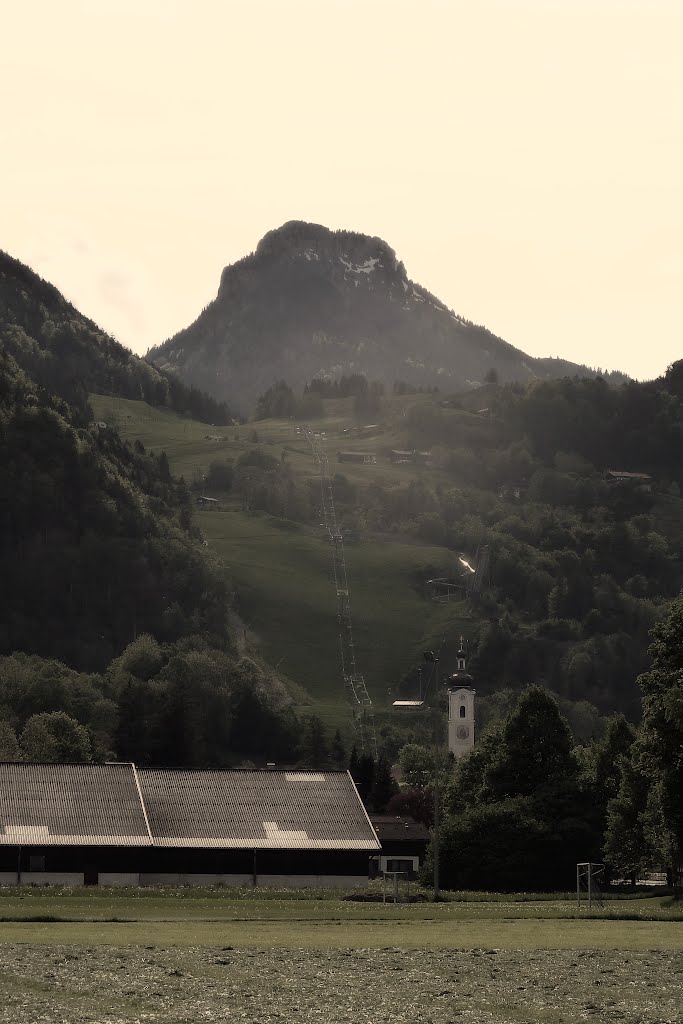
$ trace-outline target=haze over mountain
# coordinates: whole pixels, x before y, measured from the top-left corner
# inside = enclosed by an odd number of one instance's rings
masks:
[[[265,235],[253,253],[223,270],[217,297],[190,326],[148,352],[148,358],[163,369],[174,371],[189,383],[248,412],[256,397],[281,377],[296,388],[315,377],[333,377],[358,372],[391,386],[395,380],[451,391],[480,383],[492,368],[501,382],[579,374],[594,377],[595,371],[563,359],[531,357],[448,308],[422,286],[410,280],[394,251],[381,239],[347,231],[334,232],[320,225],[293,221]]]
[[[0,346],[38,385],[49,393],[58,394],[83,410],[88,392],[118,395],[132,399],[143,399],[153,406],[163,407],[212,422],[231,422],[231,413],[224,405],[185,385],[174,375],[163,372],[119,343],[68,302],[55,286],[44,280],[18,260],[0,250]]]

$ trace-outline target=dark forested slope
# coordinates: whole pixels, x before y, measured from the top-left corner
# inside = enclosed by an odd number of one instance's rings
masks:
[[[137,356],[102,331],[91,321],[76,310],[55,288],[17,260],[0,251],[0,341],[5,352],[11,354],[19,366],[25,369],[36,385],[60,394],[83,411],[87,408],[86,393],[94,392],[147,401],[151,405],[165,407],[206,422],[217,423],[231,422],[232,417],[226,406]]]
[[[0,258],[0,723],[0,759],[71,760],[116,756],[178,764],[225,764],[234,751],[256,754],[293,748],[288,700],[279,684],[236,653],[228,627],[229,598],[224,577],[211,560],[193,523],[191,498],[183,481],[172,479],[166,456],[123,441],[114,428],[95,424],[85,396],[88,388],[142,396],[168,404],[198,401],[201,408],[219,410],[216,403],[179,385],[119,346],[68,305],[54,288],[8,257]]]
[[[149,632],[168,641],[196,632],[221,645],[226,641],[226,598],[218,576],[211,570],[191,533],[190,495],[183,484],[171,479],[164,455],[156,456],[122,442],[115,431],[86,424],[79,408],[35,383],[4,346],[0,346],[0,543],[3,571],[0,586],[0,653],[21,650],[54,656],[82,669],[100,669],[140,633]]]
[[[648,633],[683,586],[683,465],[679,456],[683,439],[683,362],[674,364],[660,380],[609,387],[604,380],[569,379],[536,382],[526,387],[490,387],[440,402],[418,403],[405,415],[405,448],[432,447],[440,466],[454,481],[407,495],[414,509],[407,527],[423,539],[470,554],[486,546],[490,557],[490,578],[478,601],[482,620],[472,664],[483,691],[493,680],[495,690],[539,681],[571,701],[589,700],[604,711],[619,709],[636,718],[639,710],[638,673],[648,668]],[[375,487],[371,515],[388,529],[387,509],[398,507],[397,496]],[[444,566],[426,567],[425,577],[444,575]]]

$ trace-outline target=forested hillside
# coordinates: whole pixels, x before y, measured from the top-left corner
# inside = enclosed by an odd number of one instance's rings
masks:
[[[61,395],[88,418],[87,394],[92,391],[135,399],[143,399],[153,406],[164,407],[212,423],[229,423],[233,418],[226,406],[135,355],[101,330],[66,301],[56,288],[15,259],[0,250],[0,342],[5,353],[11,354],[37,386]]]
[[[480,678],[495,678],[498,688],[539,681],[572,700],[587,699],[605,710],[618,709],[637,717],[639,696],[634,680],[647,665],[647,633],[682,587],[683,507],[680,498],[683,474],[679,457],[683,425],[679,362],[660,381],[611,387],[601,380],[568,379],[536,383],[524,389],[488,387],[479,397],[480,411],[473,414],[462,407],[476,395],[439,404],[415,406],[408,416],[412,446],[434,448],[435,457],[458,487],[436,487],[423,498],[421,513],[412,516],[412,529],[430,542],[469,552],[488,544],[491,556],[491,586],[479,599],[483,619],[473,664]]]
[[[76,313],[53,288],[4,256],[0,316],[0,561],[0,757],[16,756],[18,737],[23,754],[38,759],[120,756],[171,763],[227,763],[232,756],[277,748],[280,733],[291,746],[292,730],[287,694],[254,663],[240,657],[228,630],[229,587],[193,525],[191,496],[184,481],[172,478],[166,455],[148,453],[140,443],[124,442],[114,428],[94,422],[85,391],[94,379],[126,393],[152,391],[167,403],[193,395],[117,345]],[[199,407],[216,410],[216,404],[198,395]]]
[[[84,423],[80,411],[63,398],[36,385],[5,349],[0,354],[0,493],[2,497],[2,591],[0,599],[0,651],[22,650],[57,657],[80,670],[100,670],[140,633],[150,632],[165,641],[196,633],[221,646],[226,642],[226,597],[224,584],[209,564],[192,535],[190,495],[184,484],[171,478],[165,458],[123,442],[115,431]]]
[[[618,710],[636,722],[641,711],[637,675],[648,667],[648,636],[653,624],[665,615],[683,580],[683,509],[678,439],[681,431],[680,364],[655,383],[612,386],[602,380],[568,379],[519,387],[491,384],[455,395],[427,394],[398,381],[392,391],[358,376],[309,383],[299,395],[281,381],[259,397],[257,422],[216,435],[168,416],[120,405],[121,429],[153,446],[164,444],[197,492],[217,498],[219,512],[205,506],[199,518],[206,538],[237,580],[237,603],[246,621],[254,621],[265,655],[307,689],[327,718],[340,691],[336,653],[336,616],[325,533],[320,524],[320,489],[310,448],[296,429],[302,415],[325,440],[331,463],[335,506],[346,537],[358,656],[380,715],[386,751],[396,753],[398,724],[388,708],[393,697],[415,695],[424,648],[439,648],[443,672],[453,666],[460,632],[465,634],[477,683],[479,726],[507,713],[526,684],[539,683],[556,693],[578,737],[601,731],[599,716]],[[490,568],[478,593],[466,593],[467,573],[459,557],[474,565],[487,548]],[[339,449],[372,452],[376,463],[338,462]],[[102,415],[109,417],[106,400],[96,400]]]
[[[564,700],[594,704],[603,714],[617,709],[636,719],[639,713],[638,673],[648,667],[648,634],[682,586],[683,512],[680,446],[683,423],[679,364],[675,364],[660,381],[611,386],[601,379],[539,381],[525,387],[491,384],[455,396],[412,393],[403,381],[390,394],[361,378],[342,378],[337,384],[312,382],[299,397],[282,381],[259,397],[258,416],[283,417],[309,412],[314,430],[324,432],[331,458],[338,447],[370,451],[377,461],[370,465],[334,462],[334,499],[340,519],[354,545],[348,550],[357,580],[380,549],[395,563],[400,549],[388,551],[398,541],[412,545],[410,565],[405,559],[405,586],[420,595],[427,609],[438,598],[462,602],[467,573],[458,560],[461,555],[472,564],[486,547],[490,561],[485,584],[462,608],[481,697],[496,695],[496,708],[532,680],[547,686]],[[310,452],[297,438],[291,419],[259,419],[240,441],[225,439],[202,469],[202,486],[232,508],[297,521],[316,537],[319,501]],[[288,631],[298,637],[310,615],[299,607],[293,581]],[[269,600],[268,578],[249,574],[250,607]],[[405,657],[403,695],[417,687],[418,647],[413,665]],[[368,681],[377,694],[398,685],[392,670]],[[445,632],[443,657],[452,661],[456,637]],[[415,566],[414,545],[424,544],[423,564]],[[413,459],[415,452],[429,452],[421,464]],[[227,546],[225,558],[242,562]],[[230,543],[226,530],[221,528],[221,544]],[[289,539],[282,537],[283,561]],[[440,589],[429,581],[448,581]]]

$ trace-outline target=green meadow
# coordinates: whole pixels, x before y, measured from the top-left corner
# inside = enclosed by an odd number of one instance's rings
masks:
[[[145,402],[92,394],[88,397],[96,418],[116,427],[124,438],[141,441],[147,449],[166,452],[174,476],[184,476],[188,482],[205,473],[210,463],[218,459],[234,459],[258,444],[279,458],[282,451],[298,476],[311,479],[317,477],[317,469],[305,439],[296,432],[296,422],[288,420],[265,420],[232,426],[216,426],[195,421],[172,412],[152,407]],[[344,434],[344,429],[355,430],[350,399],[326,400],[326,418],[308,423],[314,432],[325,432],[326,445],[332,471],[336,470],[336,450],[383,451],[403,445],[401,423],[409,404],[427,400],[426,396],[411,396],[407,399],[396,397],[387,401],[386,423],[366,435]],[[370,478],[384,484],[405,482],[421,476],[431,480],[439,479],[439,474],[425,467],[391,463],[386,456],[378,454],[377,465],[367,466],[345,463],[339,467],[351,482],[366,482]]]
[[[320,525],[305,525],[243,510],[226,494],[219,510],[197,510],[196,520],[210,547],[216,552],[237,595],[237,607],[250,639],[268,662],[290,681],[297,704],[313,709],[331,726],[344,722],[346,715],[338,652],[338,627],[330,545]],[[446,637],[451,639],[467,628],[470,613],[464,601],[441,603],[427,600],[414,582],[420,566],[450,564],[454,553],[425,544],[405,543],[390,535],[380,540],[367,538],[345,545],[358,668],[364,675],[377,712],[388,711],[400,678],[420,661],[423,649],[438,649]],[[166,452],[173,473],[190,481],[201,478],[212,460],[235,459],[258,444],[279,458],[283,452],[297,475],[313,479],[318,475],[315,462],[293,422],[270,420],[232,427],[213,427],[150,407],[146,403],[93,395],[90,400],[97,418],[116,426],[127,440],[140,440],[149,450]],[[344,426],[351,423],[349,401],[334,401],[337,413],[312,426],[325,430],[331,456],[339,445],[356,449],[390,447],[401,440],[393,425],[401,419],[401,399],[395,399],[387,430],[369,439],[342,440]],[[394,465],[378,457],[378,466],[342,465],[348,479],[399,482],[432,472],[424,467]]]
[[[323,703],[339,701],[338,629],[330,547],[322,531],[278,520],[264,514],[233,511],[198,513],[198,524],[224,563],[227,575],[235,584],[242,618],[261,640],[264,657],[286,675],[304,686],[315,700]],[[424,648],[439,647],[444,635],[461,629],[466,613],[463,602],[437,603],[425,600],[412,585],[411,572],[421,565],[449,557],[443,549],[387,542],[362,541],[346,546],[346,559],[351,591],[357,661],[374,699],[381,705],[390,701],[390,692],[406,670],[418,661]]]

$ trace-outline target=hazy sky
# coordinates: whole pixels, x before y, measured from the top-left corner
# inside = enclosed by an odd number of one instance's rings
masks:
[[[379,235],[395,249],[410,275],[459,312],[533,354],[558,355],[644,377],[656,376],[683,353],[683,0],[23,0],[3,7],[1,53],[0,246],[55,283],[82,311],[139,353],[190,323],[216,294],[221,268],[251,251],[265,232],[292,218]]]

